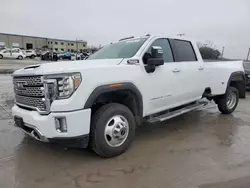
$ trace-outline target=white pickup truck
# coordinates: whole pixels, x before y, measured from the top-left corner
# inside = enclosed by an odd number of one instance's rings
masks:
[[[220,112],[224,114],[231,114],[237,106],[239,98],[245,98],[245,77],[242,61],[220,62],[203,62],[198,48],[195,42],[178,38],[166,38],[151,36],[135,37],[120,40],[101,49],[85,60],[73,62],[57,62],[31,66],[13,72],[13,78],[15,97],[15,104],[12,110],[16,126],[20,127],[25,133],[40,141],[60,143],[68,147],[76,147],[85,148],[89,145],[98,155],[105,157],[113,157],[125,152],[134,138],[136,126],[148,122],[152,123],[163,121],[205,105],[203,98],[215,101]]]

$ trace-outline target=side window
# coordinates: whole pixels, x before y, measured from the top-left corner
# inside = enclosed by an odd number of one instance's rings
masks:
[[[187,61],[197,61],[197,59],[193,48],[191,42],[187,41],[179,40],[171,40],[171,42],[170,42],[173,48],[174,56],[175,56],[175,60],[176,62]]]
[[[15,49],[11,51],[13,52],[11,53],[19,53],[19,49]]]
[[[151,47],[154,46],[158,46],[162,47],[163,51],[163,58],[165,63],[168,62],[174,62],[172,51],[169,43],[168,39],[156,39],[151,45],[149,49],[148,50],[145,55],[148,54],[152,55],[151,54]]]

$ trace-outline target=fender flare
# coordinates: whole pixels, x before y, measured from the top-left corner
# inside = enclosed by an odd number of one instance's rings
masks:
[[[228,89],[230,87],[230,83],[233,81],[237,81],[242,82],[242,85],[241,83],[239,88],[237,88],[239,91],[240,98],[245,98],[245,92],[246,88],[245,79],[246,81],[245,77],[245,73],[242,71],[239,71],[235,72],[231,73],[231,74],[228,81],[227,86]]]
[[[90,95],[87,100],[84,106],[84,109],[91,108],[96,99],[102,94],[112,92],[120,91],[124,90],[133,92],[133,94],[135,94],[138,100],[136,101],[138,106],[138,115],[141,117],[143,117],[143,100],[141,92],[139,90],[133,83],[129,82],[120,82],[116,84],[114,84],[114,83],[102,85],[95,88]],[[118,85],[117,87],[113,87],[113,85]]]

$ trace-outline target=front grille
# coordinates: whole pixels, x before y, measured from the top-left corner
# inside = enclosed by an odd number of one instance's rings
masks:
[[[49,110],[46,106],[46,101],[44,85],[43,81],[42,76],[23,76],[21,77],[14,77],[13,80],[15,96],[15,100],[18,105],[20,106],[24,106],[25,108],[29,108],[38,110],[42,112],[45,112]]]
[[[42,76],[23,76],[21,77],[14,77],[13,81],[15,82],[13,83],[18,82],[24,82],[28,84],[26,85],[33,86],[41,85],[39,86],[43,85]]]
[[[28,107],[37,108],[41,111],[46,111],[45,100],[46,99],[42,98],[28,97],[17,95],[16,96],[16,103],[21,104],[19,105],[24,105]]]
[[[27,87],[24,89],[18,89],[16,86],[14,89],[16,94],[18,95],[25,96],[40,97],[41,97],[45,96],[44,89],[44,87]]]

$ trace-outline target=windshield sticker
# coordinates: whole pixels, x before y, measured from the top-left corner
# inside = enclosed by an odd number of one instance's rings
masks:
[[[126,43],[135,43],[140,41],[140,39],[134,39],[136,40],[130,40],[124,42]]]

